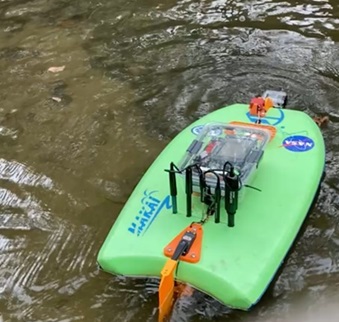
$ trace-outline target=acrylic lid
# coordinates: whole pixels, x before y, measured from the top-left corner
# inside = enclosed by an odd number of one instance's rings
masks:
[[[221,175],[225,162],[231,163],[241,176],[243,183],[246,183],[247,178],[251,172],[257,165],[261,158],[266,145],[270,139],[270,132],[261,126],[256,127],[251,124],[242,123],[241,125],[228,123],[209,123],[204,126],[199,135],[196,139],[192,141],[179,165],[181,170],[192,164],[197,164],[202,171],[212,170]]]

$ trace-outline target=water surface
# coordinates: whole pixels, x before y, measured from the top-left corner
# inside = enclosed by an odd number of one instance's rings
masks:
[[[323,130],[327,149],[327,173],[316,202],[295,245],[277,277],[260,303],[250,313],[234,312],[197,292],[193,298],[177,303],[171,321],[279,321],[287,314],[302,306],[306,310],[337,301],[339,280],[338,180],[339,132],[338,90],[339,83],[339,5],[334,1],[159,1],[68,1],[8,1],[0,1],[0,245],[0,321],[157,321],[157,281],[137,281],[114,277],[99,271],[96,264],[96,255],[106,235],[133,188],[152,161],[177,133],[197,118],[224,105],[236,102],[248,102],[251,97],[269,88],[286,90],[289,94],[289,106],[313,115],[330,115],[330,124]],[[65,65],[64,72],[48,73],[48,67]]]

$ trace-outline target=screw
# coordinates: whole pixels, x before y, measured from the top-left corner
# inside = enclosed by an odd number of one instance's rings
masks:
[[[171,252],[173,250],[171,248],[167,248],[167,251]]]
[[[196,256],[195,253],[192,253],[191,256],[193,258],[197,257]]]

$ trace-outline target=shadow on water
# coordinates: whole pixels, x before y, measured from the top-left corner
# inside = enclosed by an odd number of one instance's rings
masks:
[[[338,29],[339,7],[335,1],[198,1],[131,1],[58,1],[0,1],[0,142],[1,151],[0,166],[0,321],[156,321],[157,281],[138,281],[110,276],[99,271],[96,265],[96,256],[101,244],[131,191],[154,158],[180,130],[201,116],[224,105],[236,102],[248,102],[250,98],[268,88],[285,89],[289,94],[289,106],[309,113],[330,115],[330,123],[324,131],[327,153],[327,174],[315,203],[285,263],[262,300],[250,313],[231,311],[198,292],[191,299],[178,302],[172,321],[277,321],[300,304],[307,308],[333,300],[339,283],[338,181],[339,133],[338,89],[339,85],[339,38]],[[54,74],[46,72],[49,67],[66,65],[64,72]]]

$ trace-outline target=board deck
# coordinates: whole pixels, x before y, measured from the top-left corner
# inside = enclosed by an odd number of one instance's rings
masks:
[[[216,224],[213,219],[204,224],[201,257],[199,263],[180,262],[176,276],[177,280],[186,283],[210,295],[229,307],[247,310],[260,299],[277,271],[297,235],[315,196],[324,170],[325,160],[325,148],[322,135],[318,127],[307,114],[294,110],[271,108],[261,124],[275,125],[277,132],[273,140],[269,142],[251,185],[261,190],[243,187],[242,195],[235,218],[235,227],[231,228],[227,226],[227,214],[222,206],[221,211],[221,222]],[[186,217],[185,187],[183,179],[177,178],[178,192],[178,214],[172,213],[169,191],[168,174],[163,170],[168,169],[171,161],[178,164],[190,142],[195,138],[204,124],[211,122],[228,122],[237,121],[253,123],[254,119],[248,112],[248,104],[235,104],[215,111],[201,118],[178,134],[162,152],[150,167],[134,190],[111,229],[98,254],[98,263],[104,271],[118,275],[146,277],[158,277],[167,259],[164,255],[164,247],[181,231],[193,221],[200,221],[203,209],[198,197],[193,198],[192,218]]]

